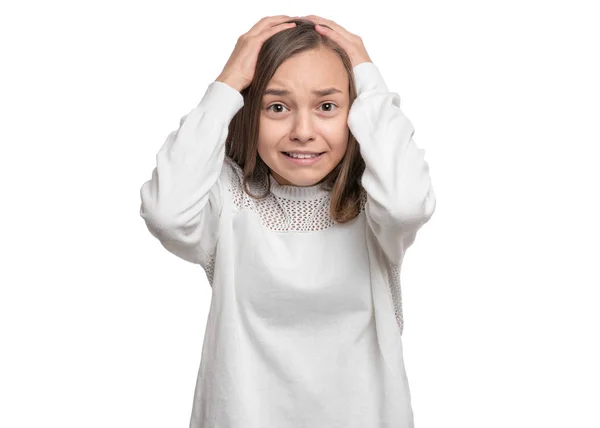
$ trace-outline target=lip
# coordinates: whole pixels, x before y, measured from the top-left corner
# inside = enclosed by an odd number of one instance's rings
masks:
[[[318,156],[314,158],[301,159],[289,157],[285,153],[281,152],[281,155],[286,159],[298,165],[306,166],[308,165],[312,165],[316,163],[320,160],[322,159],[325,154],[326,153],[322,153]]]

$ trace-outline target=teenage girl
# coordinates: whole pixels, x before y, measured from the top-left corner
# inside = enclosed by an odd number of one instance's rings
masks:
[[[181,119],[178,129],[170,133],[157,155],[152,177],[141,187],[141,215],[150,231],[172,254],[202,267],[213,290],[192,409],[190,428],[412,428],[413,415],[402,347],[403,320],[399,270],[406,250],[414,241],[418,230],[433,215],[436,201],[423,151],[413,143],[414,127],[401,110],[399,94],[389,91],[378,68],[373,64],[360,37],[332,21],[312,15],[303,17],[275,16],[263,18],[239,39],[221,74],[210,84],[199,104]]]

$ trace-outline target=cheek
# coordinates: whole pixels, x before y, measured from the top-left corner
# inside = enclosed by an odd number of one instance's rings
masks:
[[[272,134],[272,130],[269,125],[265,122],[261,120],[259,123],[258,139],[257,144],[257,150],[263,152],[267,151],[270,144],[270,140],[269,138]]]
[[[259,135],[257,143],[257,151],[259,156],[264,160],[274,157],[277,154],[273,153],[277,150],[277,143],[273,139],[269,139],[269,134],[265,133],[263,136],[259,131]]]
[[[348,138],[349,134],[349,129],[345,121],[344,122],[334,123],[329,124],[322,129],[322,134],[330,143],[333,146],[339,147],[347,145]]]
[[[261,119],[259,122],[259,132],[258,130],[259,140],[264,141],[264,146],[271,145],[275,144],[276,141],[286,135],[289,131],[288,127],[285,123],[285,121],[279,121],[265,120]]]

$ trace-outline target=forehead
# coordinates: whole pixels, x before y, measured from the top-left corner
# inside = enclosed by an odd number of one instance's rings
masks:
[[[321,49],[302,52],[291,57],[282,63],[276,71],[266,88],[267,91],[274,89],[287,91],[288,95],[301,94],[309,94],[316,97],[320,94],[312,92],[334,87],[342,91],[342,95],[347,95],[349,83],[347,72],[339,56],[334,52],[328,49]]]

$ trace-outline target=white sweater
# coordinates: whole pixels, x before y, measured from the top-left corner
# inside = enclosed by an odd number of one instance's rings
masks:
[[[245,104],[239,91],[219,81],[211,82],[199,105],[181,119],[179,129],[170,133],[157,155],[153,176],[141,188],[141,214],[150,232],[174,255],[203,267],[213,291],[193,403],[190,428],[406,428],[413,427],[413,415],[401,341],[403,323],[399,272],[405,251],[414,241],[418,230],[433,215],[436,201],[423,151],[413,142],[414,127],[401,110],[399,94],[389,92],[376,65],[367,61],[354,67],[358,95],[349,112],[348,127],[359,143],[366,166],[361,182],[367,194],[358,217],[345,224],[334,223],[329,214],[330,193],[320,186],[302,187],[280,185],[269,175],[271,192],[265,200],[256,201],[242,191],[240,167],[225,155],[225,141],[231,119]],[[253,194],[261,194],[267,183],[252,183]]]

